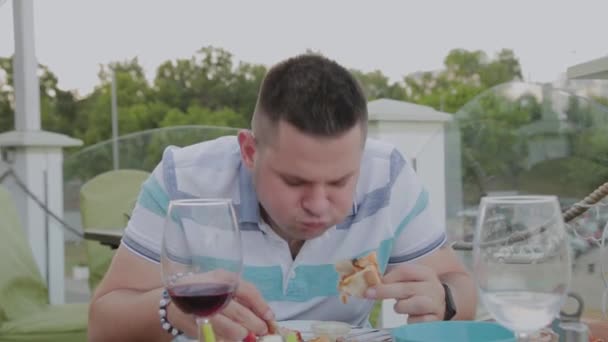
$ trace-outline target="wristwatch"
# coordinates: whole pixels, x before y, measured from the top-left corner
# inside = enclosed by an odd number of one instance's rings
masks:
[[[444,287],[445,297],[445,311],[443,320],[445,321],[450,320],[455,316],[457,312],[450,288],[447,284],[442,283],[443,289]]]

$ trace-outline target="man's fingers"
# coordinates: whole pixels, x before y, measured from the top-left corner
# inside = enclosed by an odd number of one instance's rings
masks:
[[[422,265],[414,264],[404,264],[395,267],[390,270],[382,279],[383,284],[384,283],[411,282],[420,281],[424,281],[432,279],[436,277],[436,273],[430,268]]]
[[[370,299],[407,299],[413,296],[425,294],[428,289],[428,283],[424,282],[410,282],[406,283],[393,283],[379,284],[376,286],[369,289],[366,293],[366,297]]]
[[[436,321],[440,319],[435,315],[433,314],[427,314],[425,315],[414,316],[410,315],[408,318],[407,322],[408,324],[413,323],[418,323]]]
[[[255,286],[247,282],[242,281],[239,285],[235,294],[235,297],[238,302],[248,308],[252,311],[259,317],[267,321],[271,321],[275,319],[274,314],[271,309]]]
[[[241,341],[247,336],[248,332],[246,328],[227,317],[222,314],[215,314],[210,320],[214,331],[219,340],[224,339],[230,341]]]
[[[415,296],[408,299],[398,300],[394,306],[395,312],[403,314],[407,314],[411,316],[421,316],[430,314],[435,316],[438,311],[437,304],[430,297],[424,296]]]
[[[221,312],[225,317],[229,318],[236,323],[244,327],[246,330],[254,332],[257,335],[265,335],[268,331],[268,327],[266,321],[259,317],[247,307],[246,307],[235,301],[233,301]]]

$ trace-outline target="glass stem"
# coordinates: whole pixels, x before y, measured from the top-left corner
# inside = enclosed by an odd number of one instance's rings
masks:
[[[216,342],[215,336],[211,323],[210,323],[208,318],[197,317],[196,320],[197,325],[198,329],[198,341],[201,342]]]

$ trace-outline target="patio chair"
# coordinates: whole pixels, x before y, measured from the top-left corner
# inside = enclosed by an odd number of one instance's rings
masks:
[[[122,230],[126,225],[132,210],[135,204],[142,184],[150,174],[146,171],[123,169],[110,171],[96,176],[85,183],[80,190],[80,209],[83,229],[110,230]],[[102,245],[96,241],[86,241],[86,246],[89,269],[89,287],[93,292],[108,269],[114,253],[110,247]]]
[[[88,303],[56,305],[50,305],[48,301],[48,290],[39,272],[19,219],[16,207],[9,193],[4,187],[0,186],[0,254],[0,342],[35,341],[86,341],[87,335]]]

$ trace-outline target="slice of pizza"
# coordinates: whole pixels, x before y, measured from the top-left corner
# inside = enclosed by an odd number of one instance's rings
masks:
[[[376,252],[374,251],[362,257],[349,260],[346,260],[336,263],[335,268],[339,275],[338,289],[340,292],[342,302],[346,304],[349,296],[363,298],[366,290],[371,287],[381,283],[381,279]]]

